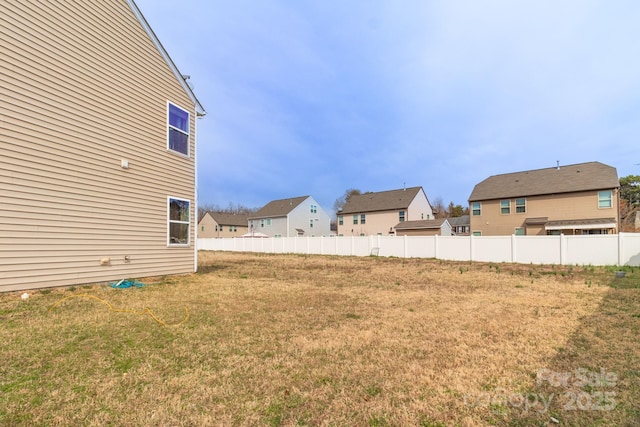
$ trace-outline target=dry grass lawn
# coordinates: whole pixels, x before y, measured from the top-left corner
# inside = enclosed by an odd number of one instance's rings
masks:
[[[640,269],[626,268],[626,278],[616,278],[612,268],[441,262],[436,260],[250,254],[201,252],[198,275],[147,279],[143,288],[116,289],[103,285],[36,291],[25,301],[16,293],[0,294],[0,425],[237,426],[329,426],[640,425]],[[143,311],[148,307],[165,326]]]

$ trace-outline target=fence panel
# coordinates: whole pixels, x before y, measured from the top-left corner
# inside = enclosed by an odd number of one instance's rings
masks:
[[[565,236],[566,245],[563,252],[563,264],[592,265],[616,265],[618,262],[618,235],[585,235],[583,236]]]
[[[387,236],[254,238],[197,239],[198,250],[317,254],[351,256],[367,256],[372,255],[406,257],[432,258],[459,261],[509,262],[544,264],[613,265],[618,264],[640,266],[640,234],[632,233],[622,233],[615,235],[559,236],[414,236],[395,237]]]

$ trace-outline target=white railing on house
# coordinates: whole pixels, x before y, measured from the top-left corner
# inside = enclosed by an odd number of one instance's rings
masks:
[[[444,260],[576,265],[627,265],[640,266],[640,233],[621,233],[612,235],[556,236],[401,236],[329,237],[251,238],[197,239],[198,250],[334,255],[353,256],[366,256],[370,255],[443,259]]]

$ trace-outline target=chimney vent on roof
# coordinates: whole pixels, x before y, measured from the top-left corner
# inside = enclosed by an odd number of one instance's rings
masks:
[[[560,170],[559,161],[558,159],[557,162],[557,170]]]

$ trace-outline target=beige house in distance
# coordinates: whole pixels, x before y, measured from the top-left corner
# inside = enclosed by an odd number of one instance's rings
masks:
[[[447,218],[443,218],[441,219],[407,221],[398,223],[394,228],[397,236],[452,236],[452,227]]]
[[[238,214],[223,212],[207,212],[198,223],[198,238],[218,238],[241,237],[248,232],[248,214]]]
[[[377,192],[371,192],[359,195],[353,195],[337,214],[337,231],[339,236],[393,235],[395,231],[394,227],[399,223],[409,221],[434,219],[433,210],[422,187],[412,187],[410,188]]]
[[[193,272],[197,269],[196,234],[196,119],[206,112],[132,0],[53,2],[34,0],[4,1],[0,18],[0,111],[1,117],[0,197],[3,207],[0,211],[0,292]]]
[[[491,176],[475,186],[469,198],[470,210],[470,226],[472,235],[548,235],[559,234],[572,235],[617,233],[619,228],[619,182],[616,169],[598,162],[577,164]]]

